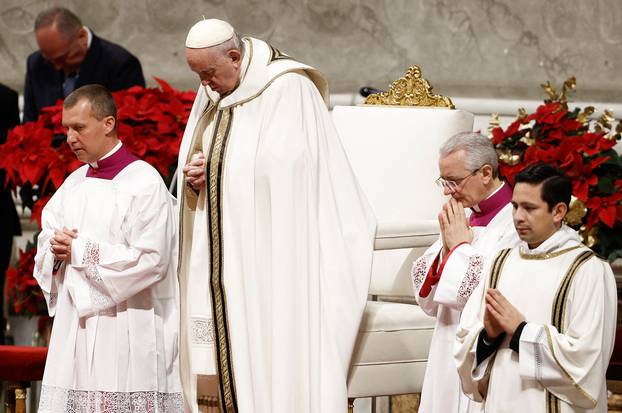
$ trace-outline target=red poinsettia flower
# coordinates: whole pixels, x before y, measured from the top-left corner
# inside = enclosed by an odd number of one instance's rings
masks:
[[[535,113],[518,119],[510,124],[505,130],[497,127],[491,131],[491,139],[501,155],[499,167],[501,175],[512,185],[514,181],[514,175],[529,165],[539,162],[545,162],[563,170],[572,181],[573,195],[584,203],[589,211],[577,228],[593,229],[608,228],[615,231],[597,231],[597,243],[601,237],[610,237],[594,246],[599,253],[612,259],[622,255],[622,241],[611,238],[620,236],[616,228],[622,231],[622,157],[612,150],[620,138],[615,139],[607,134],[616,136],[612,128],[601,124],[598,129],[594,128],[593,121],[581,122],[576,119],[577,110],[569,112],[565,103],[560,98],[539,106]]]
[[[602,222],[610,228],[614,227],[619,207],[620,209],[620,201],[622,201],[622,193],[616,193],[606,197],[593,196],[585,205],[590,209],[587,222],[587,227],[592,228],[598,221]]]
[[[520,128],[523,123],[523,119],[518,119],[510,124],[505,132],[501,127],[497,127],[492,130],[492,140],[493,144],[497,145],[504,141],[507,138],[516,135]]]
[[[10,313],[19,314],[23,314],[31,316],[44,313],[46,307],[42,292],[33,276],[34,266],[34,257],[37,251],[32,244],[24,251],[20,251],[17,267],[8,269],[6,273],[5,289],[4,293],[6,298],[11,304],[10,309]]]
[[[536,113],[529,116],[526,119],[528,122],[534,120],[540,123],[545,125],[550,124],[559,124],[560,120],[564,118],[568,113],[561,103],[557,102],[551,102],[540,106],[537,108]]]
[[[605,151],[611,149],[615,146],[616,142],[615,140],[606,138],[604,132],[596,133],[587,132],[579,137],[578,136],[578,141],[577,150],[585,154],[585,155],[592,156]]]
[[[31,217],[31,221],[33,221],[37,222],[39,229],[42,226],[41,219],[43,209],[47,203],[48,203],[52,196],[53,195],[49,194],[40,199],[35,202],[32,210]]]

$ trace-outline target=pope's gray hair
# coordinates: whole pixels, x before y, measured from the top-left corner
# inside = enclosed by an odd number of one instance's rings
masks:
[[[443,158],[457,151],[463,150],[465,154],[464,168],[470,171],[475,171],[485,165],[491,165],[494,178],[498,177],[498,160],[496,151],[490,139],[480,133],[472,132],[463,132],[452,136],[442,144],[439,150],[440,157]]]
[[[242,44],[240,36],[235,32],[232,38],[220,44],[211,47],[211,49],[219,53],[217,54],[223,55],[229,51],[233,49],[238,50],[242,53]]]

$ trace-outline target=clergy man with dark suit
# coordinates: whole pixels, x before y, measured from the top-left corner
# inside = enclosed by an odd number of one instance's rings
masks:
[[[54,7],[40,13],[36,18],[34,30],[39,49],[28,57],[24,93],[24,122],[36,120],[40,111],[44,107],[54,105],[58,99],[63,99],[75,89],[87,84],[101,84],[111,91],[122,90],[135,85],[146,86],[140,62],[137,58],[121,46],[96,36],[88,27],[84,26],[80,20],[73,12],[61,7]]]

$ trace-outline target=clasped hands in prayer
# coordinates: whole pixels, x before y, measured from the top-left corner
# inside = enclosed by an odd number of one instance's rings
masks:
[[[503,295],[498,289],[488,289],[486,292],[486,306],[484,318],[484,325],[487,335],[490,339],[494,339],[504,332],[511,336],[521,322],[525,321],[524,317]],[[438,217],[443,245],[443,257],[458,245],[465,242],[468,243],[472,242],[474,236],[473,232],[468,223],[462,204],[451,197],[448,202],[444,205]]]
[[[465,242],[470,243],[474,237],[473,232],[468,223],[462,204],[451,197],[448,202],[444,205],[438,217],[443,245],[443,257],[447,255],[450,251],[458,245]]]
[[[188,185],[196,191],[200,191],[200,189],[204,186],[205,182],[205,158],[204,153],[200,152],[194,155],[193,155],[190,162],[184,166],[182,170],[184,174],[187,186]]]
[[[485,298],[486,304],[483,322],[487,338],[494,339],[504,332],[509,336],[512,336],[520,324],[525,321],[525,317],[512,305],[498,289],[487,289]]]
[[[64,226],[62,230],[55,230],[54,235],[50,240],[51,248],[50,246],[51,251],[56,259],[62,261],[70,261],[71,257],[71,244],[73,239],[77,238],[78,229],[68,229]]]

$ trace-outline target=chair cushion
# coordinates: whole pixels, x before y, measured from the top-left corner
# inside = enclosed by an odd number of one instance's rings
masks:
[[[439,225],[437,220],[417,220],[406,224],[398,223],[377,223],[376,237],[374,245],[375,250],[395,249],[421,247],[428,247],[439,237]]]
[[[368,301],[358,335],[348,379],[348,397],[353,398],[414,393],[421,392],[431,339],[435,324],[435,319],[426,315],[418,305],[376,301]]]
[[[435,324],[435,319],[425,314],[418,305],[376,301],[368,301],[361,324],[352,360],[352,365],[359,365],[401,363],[427,360],[430,343]]]
[[[416,361],[416,362],[393,364],[383,364],[359,366],[352,366],[348,382],[348,397],[351,398],[398,395],[403,394],[421,393],[427,361]]]

